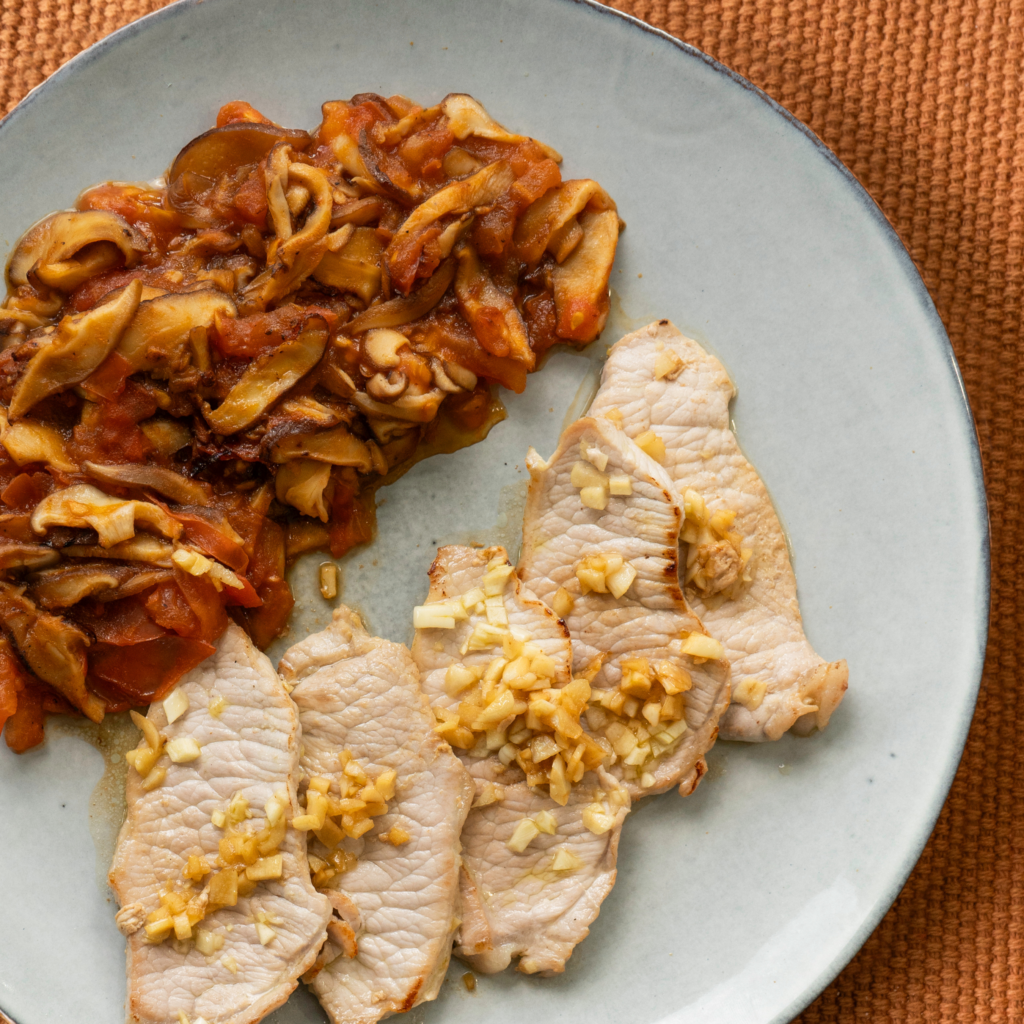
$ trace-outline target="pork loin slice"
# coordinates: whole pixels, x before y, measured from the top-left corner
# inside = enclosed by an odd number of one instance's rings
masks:
[[[339,606],[329,627],[289,649],[279,665],[284,679],[295,684],[292,696],[299,708],[303,737],[302,768],[307,775],[335,780],[340,773],[338,754],[347,749],[372,780],[388,770],[396,770],[395,793],[386,813],[373,819],[373,828],[359,839],[344,838],[341,845],[358,858],[356,866],[330,880],[324,888],[337,913],[310,985],[334,1024],[368,1024],[436,997],[449,962],[453,934],[459,923],[459,836],[473,798],[473,783],[447,743],[434,732],[434,717],[419,685],[419,675],[407,647],[368,635],[355,612]],[[383,838],[397,825],[409,838],[397,846]],[[311,839],[310,854],[329,855],[318,839]]]
[[[479,971],[490,974],[504,969],[518,955],[518,971],[548,976],[562,972],[575,946],[589,934],[589,928],[615,883],[617,851],[622,825],[630,807],[626,789],[600,767],[574,786],[564,807],[522,783],[497,787],[496,802],[472,809],[463,831],[463,918],[456,953]],[[553,816],[554,834],[540,833],[521,854],[511,851],[507,845],[523,819],[536,820],[541,811]],[[596,835],[584,825],[583,810],[597,801],[609,811],[608,830]]]
[[[526,461],[531,477],[524,519],[523,546],[519,572],[526,586],[551,607],[561,589],[574,601],[564,618],[572,640],[575,672],[584,671],[599,659],[605,659],[593,680],[594,689],[617,688],[623,680],[623,663],[645,659],[651,667],[665,663],[690,676],[691,686],[682,694],[685,728],[655,759],[638,768],[616,758],[609,771],[625,782],[632,798],[678,786],[682,796],[691,793],[706,770],[704,756],[717,736],[718,722],[729,701],[729,665],[724,658],[707,660],[684,653],[693,636],[707,636],[702,623],[688,606],[678,585],[677,553],[682,514],[670,479],[662,468],[607,420],[584,418],[569,426],[548,463],[531,449]],[[617,555],[636,574],[621,597],[592,590],[585,595],[577,574],[586,559]],[[617,495],[603,489],[604,509],[585,506],[585,490],[573,482],[574,467],[583,462],[611,478],[628,478],[630,494]],[[665,725],[652,725],[651,752],[663,743]],[[585,449],[594,463],[581,458]]]
[[[709,547],[711,570],[705,592],[690,584],[685,588],[688,601],[715,638],[725,645],[732,669],[734,700],[719,726],[722,739],[755,741],[777,739],[789,729],[802,736],[824,728],[847,690],[848,672],[846,661],[827,662],[814,651],[803,630],[794,575],[783,530],[763,482],[743,454],[729,425],[729,404],[736,390],[720,362],[664,319],[623,337],[610,351],[590,414],[610,418],[632,438],[650,429],[666,444],[664,466],[680,496],[689,488],[701,495],[709,510],[727,509],[737,513],[732,528],[753,553],[748,572],[750,583],[740,586],[735,598],[716,591],[735,574],[734,556],[721,544],[721,559]]]
[[[324,939],[332,908],[327,898],[315,891],[309,879],[305,833],[288,828],[280,845],[284,873],[279,880],[259,882],[251,894],[208,915],[198,927],[212,933],[224,944],[210,956],[170,938],[159,944],[149,944],[143,925],[170,883],[180,886],[189,855],[204,856],[215,872],[223,831],[210,820],[239,794],[249,802],[252,829],[265,824],[264,806],[275,798],[289,819],[297,813],[296,786],[299,770],[299,726],[297,710],[270,663],[240,628],[231,624],[218,643],[214,654],[182,678],[176,689],[188,699],[188,709],[170,725],[161,702],[150,706],[148,718],[169,740],[192,738],[200,745],[199,758],[174,764],[165,754],[157,765],[167,769],[163,783],[147,792],[138,773],[130,768],[127,789],[127,817],[120,833],[109,878],[121,906],[117,923],[127,934],[127,1020],[132,1024],[179,1024],[181,1012],[193,1023],[201,1018],[210,1024],[246,1024],[258,1021],[285,1001],[302,973],[311,966]],[[257,926],[261,914],[270,927],[270,940],[261,944]]]
[[[617,847],[630,798],[604,771],[587,772],[573,788],[565,806],[527,785],[523,771],[514,760],[506,767],[494,751],[464,750],[459,754],[476,781],[477,799],[463,829],[462,922],[455,952],[482,973],[502,971],[517,956],[520,972],[561,973],[576,944],[585,938],[615,880]],[[421,670],[423,688],[434,707],[456,710],[461,696],[446,693],[444,676],[453,664],[484,669],[503,653],[501,643],[463,654],[462,647],[486,616],[474,613],[450,629],[418,629],[412,652]],[[566,625],[522,585],[514,572],[507,580],[503,596],[510,631],[537,647],[555,663],[553,686],[562,687],[571,680],[572,654]],[[505,549],[449,546],[440,548],[430,571],[429,603],[455,600],[483,588],[487,565],[507,561]],[[525,850],[516,853],[506,845],[521,822],[545,813],[552,817],[540,820],[556,832],[537,835]],[[583,810],[597,802],[605,808],[604,831],[597,835],[583,824]],[[562,849],[574,856],[561,855],[559,871],[551,867]]]

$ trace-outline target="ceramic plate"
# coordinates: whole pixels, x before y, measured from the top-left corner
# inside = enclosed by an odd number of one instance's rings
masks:
[[[382,494],[377,542],[341,561],[344,595],[382,635],[406,641],[436,544],[473,540],[517,544],[528,445],[550,454],[565,420],[584,408],[605,347],[629,329],[666,316],[721,357],[739,387],[734,416],[741,442],[768,484],[790,536],[808,635],[823,657],[849,659],[850,692],[825,734],[753,746],[720,743],[710,754],[711,773],[691,799],[668,795],[645,801],[629,819],[621,842],[618,883],[563,976],[547,980],[511,973],[479,978],[475,994],[465,991],[456,961],[439,998],[406,1019],[426,1023],[564,1021],[785,1023],[819,992],[864,941],[897,894],[930,832],[955,769],[973,709],[983,656],[988,606],[987,519],[978,448],[956,363],[936,312],[905,250],[874,203],[819,140],[755,88],[698,52],[604,7],[568,0],[209,0],[175,5],[121,31],[75,59],[30,96],[0,128],[0,237],[6,250],[26,226],[98,180],[157,177],[183,143],[209,126],[222,102],[243,97],[283,124],[312,127],[322,101],[368,90],[434,102],[450,91],[469,91],[507,126],[547,141],[565,154],[565,176],[593,176],[613,194],[627,223],[612,279],[613,313],[603,337],[585,354],[557,352],[521,396],[506,396],[509,416],[483,444],[422,463]],[[0,747],[0,1005],[19,1024],[111,1024],[123,1018],[123,949],[105,876],[121,806],[123,727],[86,728],[55,721],[41,750],[19,757]],[[328,621],[309,562],[295,570],[299,606],[292,638]],[[280,1024],[323,1021],[314,999],[300,991],[269,1019]]]

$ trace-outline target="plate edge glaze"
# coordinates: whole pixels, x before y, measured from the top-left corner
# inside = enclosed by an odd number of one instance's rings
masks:
[[[978,696],[987,645],[991,596],[990,520],[977,427],[969,403],[963,377],[945,327],[910,253],[877,202],[832,149],[807,125],[752,82],[705,52],[631,15],[592,0],[546,0],[551,3],[587,8],[599,16],[616,20],[659,41],[704,64],[736,86],[754,95],[792,128],[802,134],[839,175],[849,192],[876,225],[904,270],[906,278],[938,338],[960,396],[961,426],[967,436],[976,493],[982,585],[972,604],[978,646],[975,657],[974,682],[962,709],[958,740],[945,767],[945,777],[924,817],[924,826],[885,893],[871,909],[839,954],[809,983],[802,993],[764,1024],[788,1024],[826,988],[859,951],[899,895],[931,835],[962,757]],[[7,127],[25,115],[39,95],[82,67],[156,22],[181,15],[186,9],[218,2],[214,0],[178,0],[124,26],[78,53],[35,87],[0,122],[0,146]],[[4,1013],[0,1007],[0,1024],[18,1024]]]

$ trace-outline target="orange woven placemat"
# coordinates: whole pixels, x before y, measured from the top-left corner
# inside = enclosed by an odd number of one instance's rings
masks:
[[[1021,314],[1024,228],[1024,0],[614,0],[614,5],[711,53],[759,85],[806,123],[839,154],[879,203],[914,257],[950,334],[967,386],[981,441],[994,532],[992,629],[981,695],[960,770],[928,846],[894,907],[847,969],[799,1019],[804,1024],[831,1022],[1024,1022],[1024,750],[1016,646],[1024,630],[1024,561],[1021,556],[1021,501],[1024,470],[1024,337]],[[161,0],[0,0],[0,110],[7,112],[32,88],[78,51],[129,21],[165,5]]]

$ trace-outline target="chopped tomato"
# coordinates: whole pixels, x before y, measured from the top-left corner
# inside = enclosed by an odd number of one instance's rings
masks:
[[[5,722],[14,715],[18,707],[19,696],[29,681],[29,675],[15,653],[9,641],[4,637],[0,639],[0,731],[2,731]]]
[[[157,405],[151,394],[132,380],[128,380],[120,397],[113,401],[101,401],[95,404],[95,414],[89,421],[75,426],[73,433],[73,443],[79,461],[118,462],[143,462],[152,450],[152,445],[136,424],[156,413]]]
[[[241,185],[232,200],[232,204],[244,221],[254,225],[262,231],[266,229],[267,202],[266,191],[266,182],[262,165],[256,165]]]
[[[225,606],[239,606],[247,608],[256,608],[261,606],[263,602],[258,593],[244,576],[238,576],[243,587],[237,588],[225,585],[220,593]]]
[[[256,357],[277,348],[283,341],[297,337],[310,317],[316,316],[324,319],[331,331],[337,321],[337,313],[319,306],[300,307],[293,304],[288,304],[273,311],[235,318],[218,317],[211,333],[211,341],[228,358]]]
[[[245,101],[236,100],[224,104],[219,110],[216,121],[216,127],[220,128],[230,124],[242,122],[268,124],[274,123]]]
[[[24,472],[14,478],[0,494],[0,501],[11,508],[26,511],[32,510],[41,500],[53,490],[53,481],[49,474],[40,472],[29,474]]]
[[[114,350],[104,361],[80,386],[105,400],[112,401],[121,395],[125,388],[128,377],[135,371],[133,365],[118,352]]]
[[[265,519],[255,542],[252,562],[247,575],[253,586],[258,590],[265,581],[272,577],[283,578],[285,570],[285,541],[284,532],[278,523]]]
[[[228,617],[218,591],[208,576],[194,576],[175,568],[175,579],[200,626],[197,637],[212,644],[218,640],[228,625]]]
[[[89,649],[89,682],[98,681],[115,686],[128,700],[122,706],[111,700],[114,696],[107,687],[97,686],[109,699],[108,710],[122,709],[128,706],[143,704],[162,699],[184,674],[194,668],[214,652],[215,647],[201,640],[169,634],[126,647],[100,642]]]
[[[166,635],[166,631],[154,622],[147,613],[146,605],[141,594],[112,602],[84,601],[74,606],[69,616],[90,630],[99,641],[118,646],[130,646]]]
[[[165,252],[171,242],[183,229],[177,214],[164,206],[164,191],[145,189],[137,186],[108,183],[88,190],[79,198],[78,205],[79,210],[100,209],[115,212],[138,229],[160,250]]]
[[[183,524],[186,539],[201,551],[232,569],[237,573],[245,573],[249,563],[249,559],[242,547],[214,525],[199,515],[163,507],[173,517]]]
[[[199,620],[192,611],[181,589],[175,581],[168,581],[154,587],[145,599],[145,609],[150,618],[161,627],[186,637],[195,637],[199,635],[201,628]]]
[[[373,494],[365,495],[358,494],[353,486],[344,480],[339,480],[336,485],[332,504],[329,532],[329,543],[332,556],[338,558],[357,544],[368,543],[372,538],[376,520]]]
[[[235,614],[236,619],[249,635],[256,646],[262,649],[268,646],[280,633],[286,627],[294,602],[290,587],[284,579],[272,578],[263,583],[257,591],[263,603],[261,607],[254,609],[239,609]]]
[[[358,142],[360,132],[369,128],[378,121],[394,119],[376,98],[367,98],[360,102],[331,101],[322,104],[322,121],[315,139],[315,146],[329,145],[332,140],[342,134]],[[361,98],[353,96],[353,101]]]
[[[19,691],[16,710],[6,721],[4,729],[4,738],[9,748],[16,753],[21,753],[42,743],[45,737],[44,728],[46,713],[44,709],[41,691],[36,686],[28,685]]]

